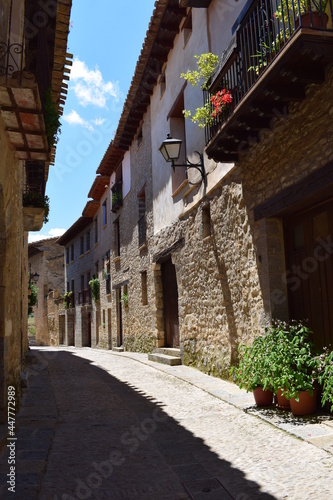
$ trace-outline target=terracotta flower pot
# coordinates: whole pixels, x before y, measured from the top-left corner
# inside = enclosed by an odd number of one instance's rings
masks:
[[[308,12],[301,15],[301,26],[304,27],[308,27],[321,28],[325,29],[327,28],[328,20],[328,16],[326,13],[320,14],[319,12],[313,11],[311,14]],[[296,28],[298,24],[296,21]]]
[[[273,392],[272,392],[268,390],[264,391],[262,387],[257,387],[253,392],[254,397],[256,405],[260,407],[264,407],[272,405],[273,397]]]
[[[286,397],[282,395],[282,390],[280,389],[278,389],[277,394],[277,406],[279,409],[286,410],[290,410],[290,400],[286,398]]]
[[[312,395],[307,391],[303,391],[298,394],[299,401],[296,401],[295,398],[290,398],[290,404],[293,415],[298,416],[312,415],[312,414],[316,413],[317,405],[317,389],[314,389]]]

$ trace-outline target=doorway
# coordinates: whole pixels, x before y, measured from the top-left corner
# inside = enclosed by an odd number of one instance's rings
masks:
[[[289,318],[299,320],[308,319],[310,328],[314,331],[314,342],[316,347],[321,348],[333,343],[333,243],[332,239],[333,231],[333,200],[331,200],[306,210],[284,220],[286,261],[287,268],[286,279],[288,288]]]
[[[122,320],[122,310],[121,293],[121,289],[120,287],[116,289],[116,303],[117,323],[117,347],[121,347],[123,344]]]
[[[178,299],[178,292],[176,272],[175,267],[170,258],[161,264],[162,275],[163,298],[164,308],[164,316],[165,338],[165,346],[170,347],[179,347],[180,342],[179,333]]]

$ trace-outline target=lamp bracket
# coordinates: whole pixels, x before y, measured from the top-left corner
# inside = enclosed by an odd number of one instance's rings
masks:
[[[205,171],[203,154],[202,154],[197,151],[194,152],[199,156],[199,160],[197,163],[193,163],[186,158],[186,163],[184,164],[175,164],[173,159],[172,162],[172,168],[175,169],[175,167],[186,167],[187,170],[191,168],[194,168],[200,172],[201,176],[201,180],[197,183],[193,183],[189,181],[189,184],[194,185],[200,184],[200,183],[204,181],[205,175]]]

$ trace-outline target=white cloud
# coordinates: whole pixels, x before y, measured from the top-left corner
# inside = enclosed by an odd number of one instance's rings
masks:
[[[100,126],[104,124],[106,120],[104,119],[106,118],[97,118],[93,120],[93,122],[96,126]]]
[[[90,130],[93,130],[93,126],[86,120],[79,115],[75,110],[72,110],[69,114],[65,115],[63,115],[63,119],[68,123],[71,125],[79,125],[84,127]]]
[[[55,237],[59,237],[66,232],[66,229],[60,228],[52,228],[54,229],[50,229],[47,233],[40,233],[42,232],[37,233],[33,232],[33,233],[30,232],[28,236],[28,242],[31,243],[36,242],[41,240]]]
[[[75,84],[73,88],[75,93],[78,98],[81,105],[86,106],[92,104],[99,107],[105,107],[107,100],[111,97],[118,101],[120,97],[119,82],[110,82],[112,81],[105,82],[101,73],[97,66],[95,69],[89,69],[83,61],[81,61],[76,57],[73,62],[71,70],[71,81]]]

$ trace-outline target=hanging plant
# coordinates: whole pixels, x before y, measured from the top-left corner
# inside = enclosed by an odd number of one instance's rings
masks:
[[[58,110],[56,105],[53,101],[50,87],[45,94],[45,100],[43,108],[44,108],[44,117],[46,132],[49,146],[50,150],[53,146],[53,145],[57,143],[60,132],[61,123],[59,119],[59,115]]]
[[[92,292],[92,296],[95,303],[99,300],[100,284],[100,282],[98,278],[94,278],[89,281],[89,282]]]
[[[190,70],[185,73],[181,73],[180,77],[183,78],[190,83],[193,87],[197,87],[199,83],[201,83],[200,88],[207,91],[210,78],[219,61],[218,56],[212,53],[205,53],[203,54],[194,56],[197,61],[198,70]],[[184,117],[189,118],[201,128],[202,128],[213,123],[213,117],[211,113],[211,109],[210,100],[207,100],[203,107],[196,108],[196,113],[192,115],[191,110],[183,110]]]

